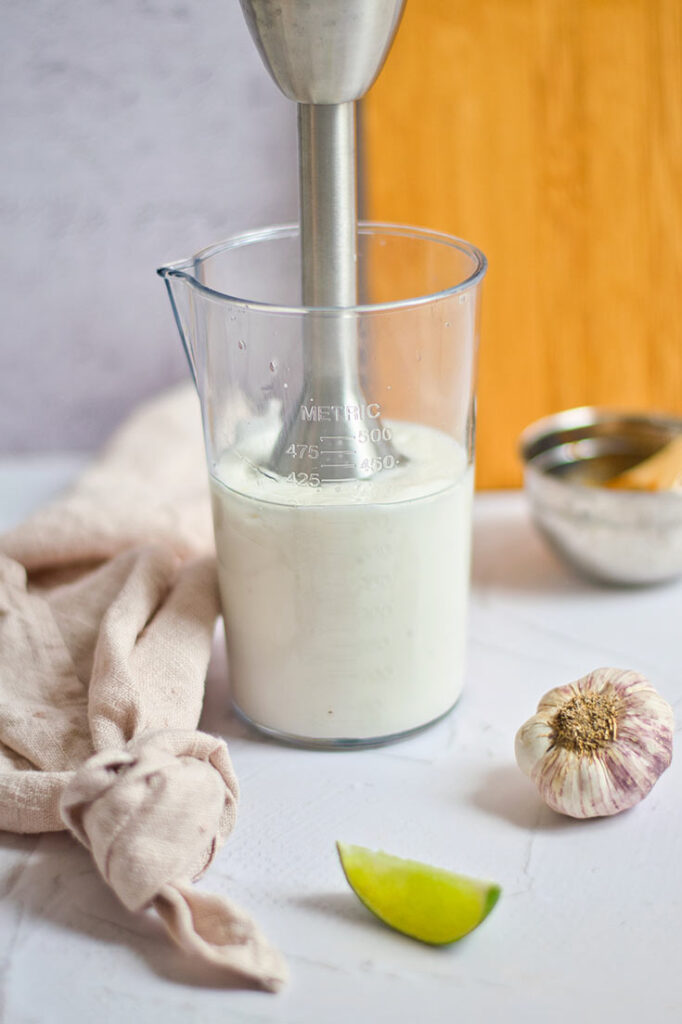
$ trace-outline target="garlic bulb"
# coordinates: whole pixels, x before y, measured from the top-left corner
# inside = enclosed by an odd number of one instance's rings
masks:
[[[631,807],[645,797],[672,760],[673,710],[639,672],[602,667],[571,684],[552,689],[539,702],[537,714],[526,722],[516,734],[515,751],[518,765],[536,785],[545,802],[555,811],[578,818],[584,818],[616,814]]]

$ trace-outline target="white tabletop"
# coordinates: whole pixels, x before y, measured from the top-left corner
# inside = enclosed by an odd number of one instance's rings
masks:
[[[674,763],[644,803],[619,817],[582,823],[559,817],[544,807],[513,761],[513,735],[546,690],[602,665],[639,668],[678,709],[682,701],[680,630],[682,585],[638,591],[598,588],[574,577],[547,551],[528,521],[522,494],[479,495],[475,508],[475,545],[467,689],[450,717],[414,739],[382,749],[351,753],[297,752],[249,734],[228,711],[224,658],[218,646],[211,670],[202,728],[227,737],[242,789],[240,822],[200,886],[229,895],[249,910],[287,957],[292,981],[279,995],[226,990],[172,948],[153,917],[127,913],[100,879],[87,853],[64,834],[28,838],[0,833],[0,1020],[5,1024],[200,1022],[204,1024],[298,1024],[496,1022],[631,1022],[657,1024],[682,1020],[682,811],[680,762]],[[334,851],[337,838],[499,881],[504,889],[501,901],[479,930],[452,947],[433,949],[392,932],[373,918],[346,886]],[[74,475],[83,460],[51,457],[0,462],[0,528],[13,522]]]

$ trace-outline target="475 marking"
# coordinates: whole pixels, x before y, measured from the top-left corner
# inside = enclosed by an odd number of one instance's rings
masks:
[[[286,453],[296,458],[301,458],[318,459],[320,454],[319,446],[316,445],[293,443],[286,449]]]

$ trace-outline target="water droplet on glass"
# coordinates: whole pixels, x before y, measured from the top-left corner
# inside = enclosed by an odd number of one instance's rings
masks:
[[[467,295],[463,294],[459,296],[459,303],[464,305],[467,301]]]
[[[245,341],[241,340],[238,341],[238,346],[240,350],[245,350],[246,346],[246,345]]]
[[[449,321],[445,321],[444,325],[445,327],[446,328],[450,328],[451,325]]]
[[[285,382],[283,384],[284,389],[288,389],[288,384],[289,383]]]
[[[269,364],[270,371],[274,373],[277,369],[277,363],[275,360],[271,360]]]
[[[386,387],[386,389],[390,391],[392,389],[392,385],[388,384]]]
[[[421,352],[417,352],[416,357],[417,361],[421,361],[422,360],[422,356]]]

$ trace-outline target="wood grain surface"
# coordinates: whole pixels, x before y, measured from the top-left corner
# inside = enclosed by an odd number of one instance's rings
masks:
[[[520,429],[539,416],[575,405],[596,404],[682,413],[682,0],[408,0],[405,16],[384,71],[363,104],[364,208],[368,217],[412,223],[451,232],[480,245],[491,264],[484,288],[480,360],[477,476],[480,487],[515,487],[521,479],[516,447]]]

